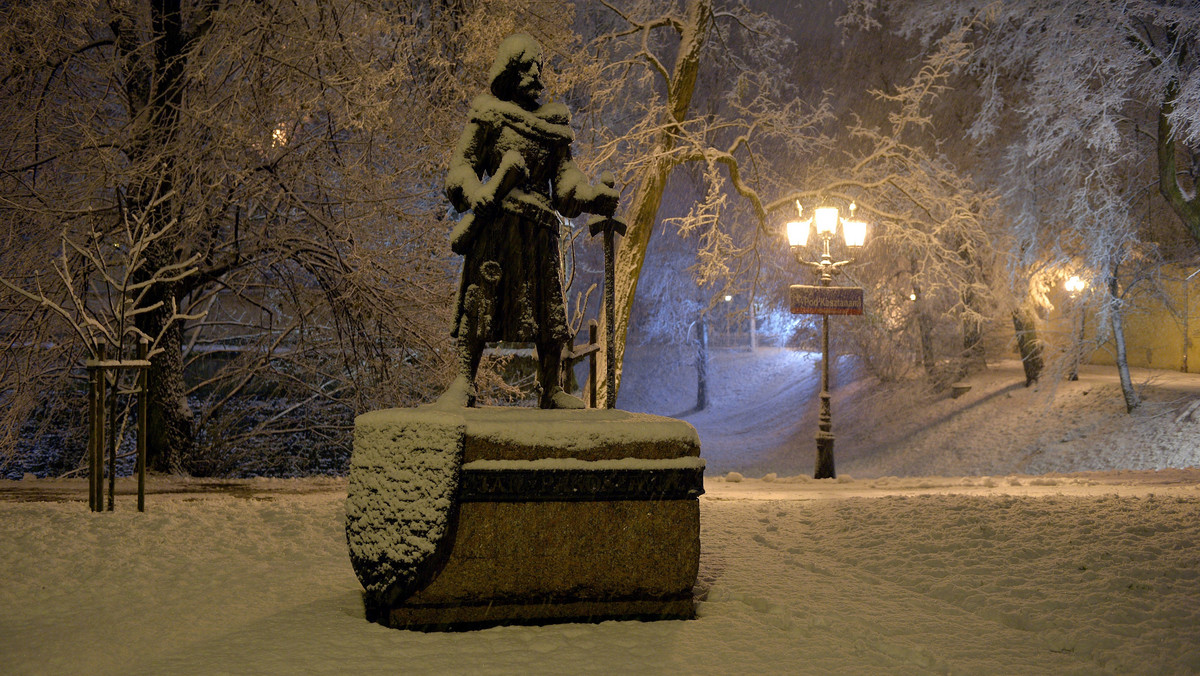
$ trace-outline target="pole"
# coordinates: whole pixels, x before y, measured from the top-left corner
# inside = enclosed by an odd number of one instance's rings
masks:
[[[144,512],[147,431],[148,433],[148,383],[149,367],[143,366],[140,370],[139,376],[138,411],[137,460],[138,486],[138,512]],[[139,341],[138,358],[143,362],[148,360],[148,340],[144,338]]]
[[[114,511],[115,507],[116,444],[116,411],[119,386],[120,370],[115,368],[110,371],[114,374],[111,393],[109,397],[109,413],[106,417],[110,419],[107,437],[108,443],[108,486],[107,511]],[[102,377],[106,377],[106,369],[101,369]],[[116,356],[120,359],[120,352]]]
[[[97,453],[96,449],[97,441],[97,414],[96,407],[97,395],[96,368],[88,366],[88,434],[87,457],[89,469],[88,477],[89,485],[89,509],[94,512],[98,511],[97,470]]]
[[[594,236],[603,231],[605,287],[604,285],[604,305],[606,326],[605,337],[606,341],[605,350],[606,381],[605,408],[610,409],[615,407],[616,394],[615,377],[616,362],[615,355],[615,234],[625,235],[627,231],[627,224],[611,215],[597,215],[588,220],[589,235]],[[613,176],[608,172],[604,172],[600,181],[611,189],[615,184]]]
[[[833,453],[834,439],[832,428],[831,399],[829,389],[830,358],[829,353],[829,315],[825,313],[822,317],[823,322],[822,335],[822,363],[820,399],[819,429],[816,435],[817,453],[814,475],[814,479],[836,478]]]
[[[588,395],[588,407],[595,409],[597,406],[597,389],[598,381],[596,352],[594,350],[589,356]],[[588,325],[589,329],[589,346],[595,346],[598,342],[598,327],[595,320],[590,320]]]
[[[1074,346],[1074,356],[1071,369],[1069,376],[1070,381],[1078,381],[1078,370],[1081,363],[1082,357],[1084,334],[1084,315],[1082,307],[1077,307],[1076,311],[1078,315],[1078,331],[1077,340]]]
[[[94,478],[96,494],[96,502],[95,511],[103,511],[104,444],[106,424],[106,407],[105,403],[107,398],[106,383],[103,367],[98,364],[95,369],[97,381],[97,397],[96,405],[97,417],[95,450],[96,464],[96,472]],[[106,346],[102,344],[98,348],[98,361],[102,363],[107,359]]]
[[[832,426],[831,399],[829,389],[830,358],[829,353],[829,314],[822,314],[822,370],[820,399],[819,428],[816,435],[817,453],[814,475],[814,479],[836,478],[833,453],[834,441]],[[830,237],[826,236],[823,240],[823,253],[820,266],[821,272],[819,283],[824,287],[831,286],[835,269],[830,252]]]

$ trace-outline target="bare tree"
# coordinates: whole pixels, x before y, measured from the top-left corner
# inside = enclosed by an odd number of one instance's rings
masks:
[[[932,344],[946,317],[959,326],[957,361],[965,353],[978,357],[978,327],[990,311],[992,248],[984,224],[993,197],[973,187],[936,148],[940,140],[931,125],[928,109],[946,88],[946,80],[963,53],[939,55],[903,86],[877,92],[876,97],[888,111],[880,125],[846,113],[839,125],[826,102],[807,103],[784,76],[792,53],[778,21],[740,6],[722,8],[711,2],[695,0],[663,13],[662,7],[604,5],[591,46],[614,85],[594,95],[592,106],[613,121],[611,136],[597,141],[597,161],[621,157],[627,194],[624,209],[631,228],[618,253],[616,356],[620,361],[649,244],[659,222],[695,243],[696,263],[691,269],[693,282],[720,295],[743,290],[752,303],[764,295],[777,297],[787,246],[780,243],[779,226],[793,216],[797,199],[814,207],[821,200],[834,200],[844,208],[854,201],[877,223],[876,244],[863,256],[872,262],[854,274],[881,295],[898,286],[921,291],[914,325],[923,342],[922,361],[930,377],[953,378],[958,366],[942,374]],[[660,213],[675,168],[695,164],[699,184],[693,205],[679,213]]]
[[[753,243],[737,242],[719,224],[728,197],[725,186],[734,194],[751,194],[746,171],[757,176],[767,168],[753,163],[759,145],[769,143],[794,149],[809,148],[824,138],[816,127],[826,113],[798,99],[778,96],[779,83],[768,74],[785,40],[779,39],[779,23],[736,4],[720,8],[711,0],[689,0],[680,5],[644,2],[623,6],[603,1],[604,10],[591,17],[598,36],[590,42],[590,54],[602,67],[596,79],[608,85],[591,96],[590,108],[609,120],[607,133],[594,140],[596,163],[620,161],[622,184],[630,190],[622,206],[629,228],[617,252],[615,289],[617,302],[615,355],[601,354],[601,360],[616,359],[619,370],[635,296],[668,181],[674,169],[685,163],[696,163],[705,168],[704,198],[674,224],[683,231],[696,234],[702,263],[697,272],[701,284],[754,269]],[[720,102],[703,113],[693,109],[693,99],[703,81],[709,98]],[[721,68],[724,76],[705,83],[704,68]],[[766,232],[751,228],[751,241]]]
[[[0,46],[10,57],[0,78],[0,98],[9,114],[0,144],[0,217],[20,235],[25,250],[48,261],[63,231],[70,241],[84,242],[89,232],[108,240],[130,214],[144,214],[148,232],[165,233],[146,243],[145,265],[131,283],[144,285],[144,311],[132,317],[139,332],[160,338],[151,373],[150,464],[161,471],[231,472],[230,463],[207,452],[291,438],[311,447],[346,446],[352,414],[365,408],[422,401],[435,394],[448,372],[447,309],[455,271],[446,238],[450,227],[441,193],[444,159],[460,126],[448,112],[470,100],[500,39],[520,26],[562,51],[571,45],[570,8],[559,2],[534,0],[491,7],[481,2],[377,3],[366,0],[236,3],[219,0],[141,1],[72,3],[63,14],[45,2],[7,8]],[[19,260],[5,253],[1,274],[28,292]],[[173,269],[187,262],[196,271],[188,276],[154,277],[152,271]],[[8,327],[31,313],[10,296]]]
[[[148,253],[160,239],[170,237],[176,224],[170,221],[157,230],[150,228],[150,209],[171,196],[154,194],[148,209],[132,212],[122,209],[120,228],[79,233],[63,230],[53,259],[19,257],[8,272],[19,274],[14,279],[0,278],[10,300],[0,318],[7,335],[6,357],[0,370],[5,386],[3,394],[12,431],[2,444],[4,464],[11,460],[25,418],[49,394],[59,389],[59,381],[71,375],[72,356],[79,348],[88,359],[132,359],[137,355],[139,342],[147,341],[151,358],[161,353],[163,337],[175,324],[200,317],[184,315],[176,305],[164,308],[162,300],[150,300],[154,285],[181,281],[197,273],[197,255],[153,269]],[[167,316],[166,325],[158,334],[148,335],[138,326],[138,317],[152,312]],[[38,397],[33,389],[39,383],[49,388]],[[30,367],[40,361],[40,368]]]

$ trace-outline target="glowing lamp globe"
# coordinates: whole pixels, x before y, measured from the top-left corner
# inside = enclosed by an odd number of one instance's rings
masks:
[[[862,247],[865,243],[867,225],[864,221],[848,220],[843,220],[843,232],[847,247]]]
[[[1065,281],[1065,288],[1069,293],[1074,294],[1083,290],[1086,286],[1086,282],[1082,280],[1079,276],[1072,276]]]
[[[791,247],[799,247],[806,246],[810,228],[810,221],[791,221],[786,224],[787,237]]]
[[[818,235],[826,235],[831,236],[835,233],[838,221],[838,210],[834,207],[818,207],[814,213],[814,221]]]

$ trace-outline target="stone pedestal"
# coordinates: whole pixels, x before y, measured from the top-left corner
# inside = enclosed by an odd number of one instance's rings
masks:
[[[422,629],[465,629],[498,624],[619,619],[680,619],[693,617],[692,591],[699,562],[699,509],[703,467],[696,430],[683,421],[616,410],[551,411],[513,408],[421,409],[378,410],[356,419],[355,450],[351,465],[347,531],[352,563],[364,587],[369,618],[392,627]]]

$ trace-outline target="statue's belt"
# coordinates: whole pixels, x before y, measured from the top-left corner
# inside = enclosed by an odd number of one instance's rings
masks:
[[[560,222],[558,217],[548,197],[535,193],[526,192],[519,189],[513,189],[501,200],[501,210],[506,213],[512,214],[531,221],[541,226],[557,232]]]

